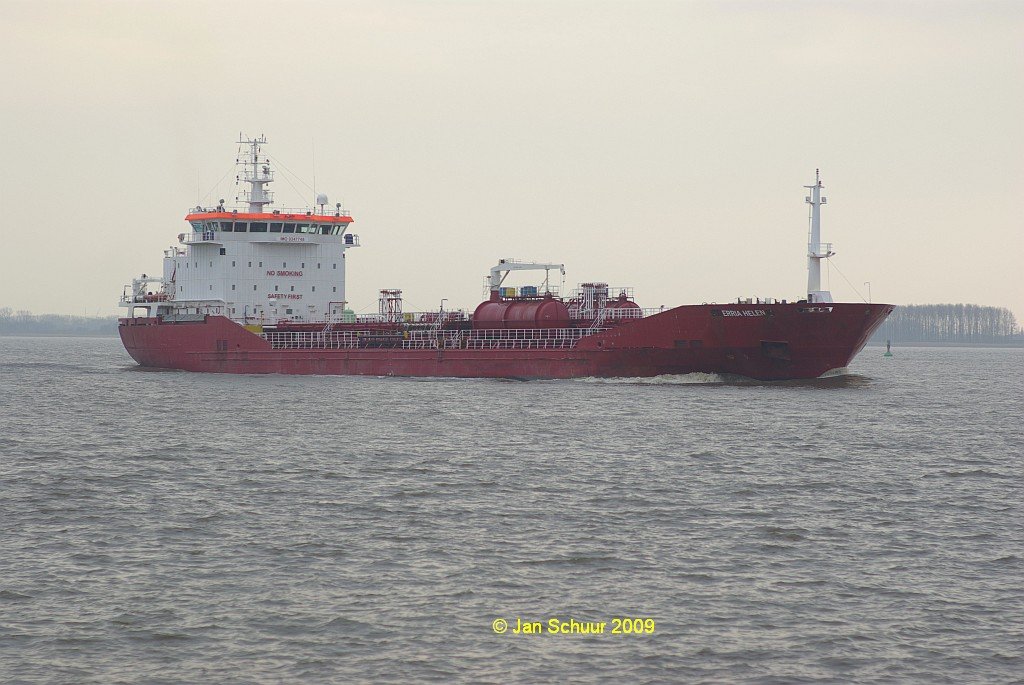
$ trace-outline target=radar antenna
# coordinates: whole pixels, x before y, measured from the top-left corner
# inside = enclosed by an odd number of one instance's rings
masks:
[[[264,186],[274,181],[274,173],[271,169],[269,157],[260,158],[261,146],[267,144],[265,135],[249,139],[240,134],[239,145],[239,156],[236,163],[242,167],[242,172],[235,178],[238,183],[249,183],[249,188],[242,192],[243,199],[249,203],[249,213],[262,213],[264,206],[273,203],[273,193],[267,190]]]

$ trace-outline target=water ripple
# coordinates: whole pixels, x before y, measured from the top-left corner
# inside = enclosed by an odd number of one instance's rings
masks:
[[[713,375],[541,382],[204,375],[144,371],[128,362],[116,339],[0,339],[0,513],[0,681],[78,683],[159,682],[604,682],[616,675],[637,683],[1013,682],[1024,669],[1019,611],[1024,602],[1024,485],[1020,477],[1023,351],[905,349],[892,359],[869,347],[845,375],[814,381],[764,383]],[[616,617],[654,618],[654,635],[495,635],[491,621],[609,621]]]

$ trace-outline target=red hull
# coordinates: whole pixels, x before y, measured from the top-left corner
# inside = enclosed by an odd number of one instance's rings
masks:
[[[120,319],[119,331],[127,352],[142,366],[203,372],[407,376],[520,378],[639,377],[698,372],[735,374],[762,380],[815,378],[832,370],[846,367],[894,307],[876,304],[831,304],[818,308],[803,303],[770,305],[688,305],[626,323],[579,340],[572,349],[403,349],[399,348],[275,349],[264,339],[225,317],[207,316],[203,321],[171,323],[154,318]]]

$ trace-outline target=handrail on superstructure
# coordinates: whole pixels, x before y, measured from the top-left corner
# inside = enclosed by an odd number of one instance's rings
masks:
[[[240,210],[234,207],[229,208],[225,206],[218,205],[213,207],[199,205],[190,207],[186,211],[186,218],[210,214],[216,214],[219,218],[236,216],[249,217],[254,216],[265,217],[271,220],[276,217],[282,217],[287,220],[292,220],[306,218],[326,220],[337,219],[352,221],[352,217],[347,209],[339,208],[331,212],[324,212],[310,207],[296,208],[282,208],[250,214],[246,209]]]

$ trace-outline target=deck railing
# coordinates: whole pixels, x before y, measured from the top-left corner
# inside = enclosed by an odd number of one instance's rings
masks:
[[[602,328],[569,328],[565,329],[487,329],[467,331],[432,330],[400,331],[365,330],[361,331],[265,331],[260,335],[270,343],[273,349],[345,349],[368,348],[439,349],[571,349],[579,339],[608,329]]]
[[[332,205],[329,210],[322,213],[317,209],[306,208],[291,208],[277,207],[267,208],[259,215],[264,216],[282,215],[292,219],[306,217],[352,218],[349,211],[343,208],[339,210]],[[220,206],[192,206],[187,209],[187,214],[204,213],[237,214],[249,215],[248,209],[244,207],[234,207],[228,208]]]
[[[342,349],[359,347],[360,338],[366,334],[362,332],[344,331],[265,331],[261,335],[275,349]]]
[[[598,318],[602,321],[629,319],[639,319],[654,315],[665,311],[665,307],[647,308],[616,308],[612,307],[599,310],[593,310],[587,312],[574,308],[570,308],[570,318],[589,321]]]
[[[178,236],[179,242],[184,244],[203,243],[219,243],[217,232],[210,230],[205,230],[200,232],[180,233]]]

